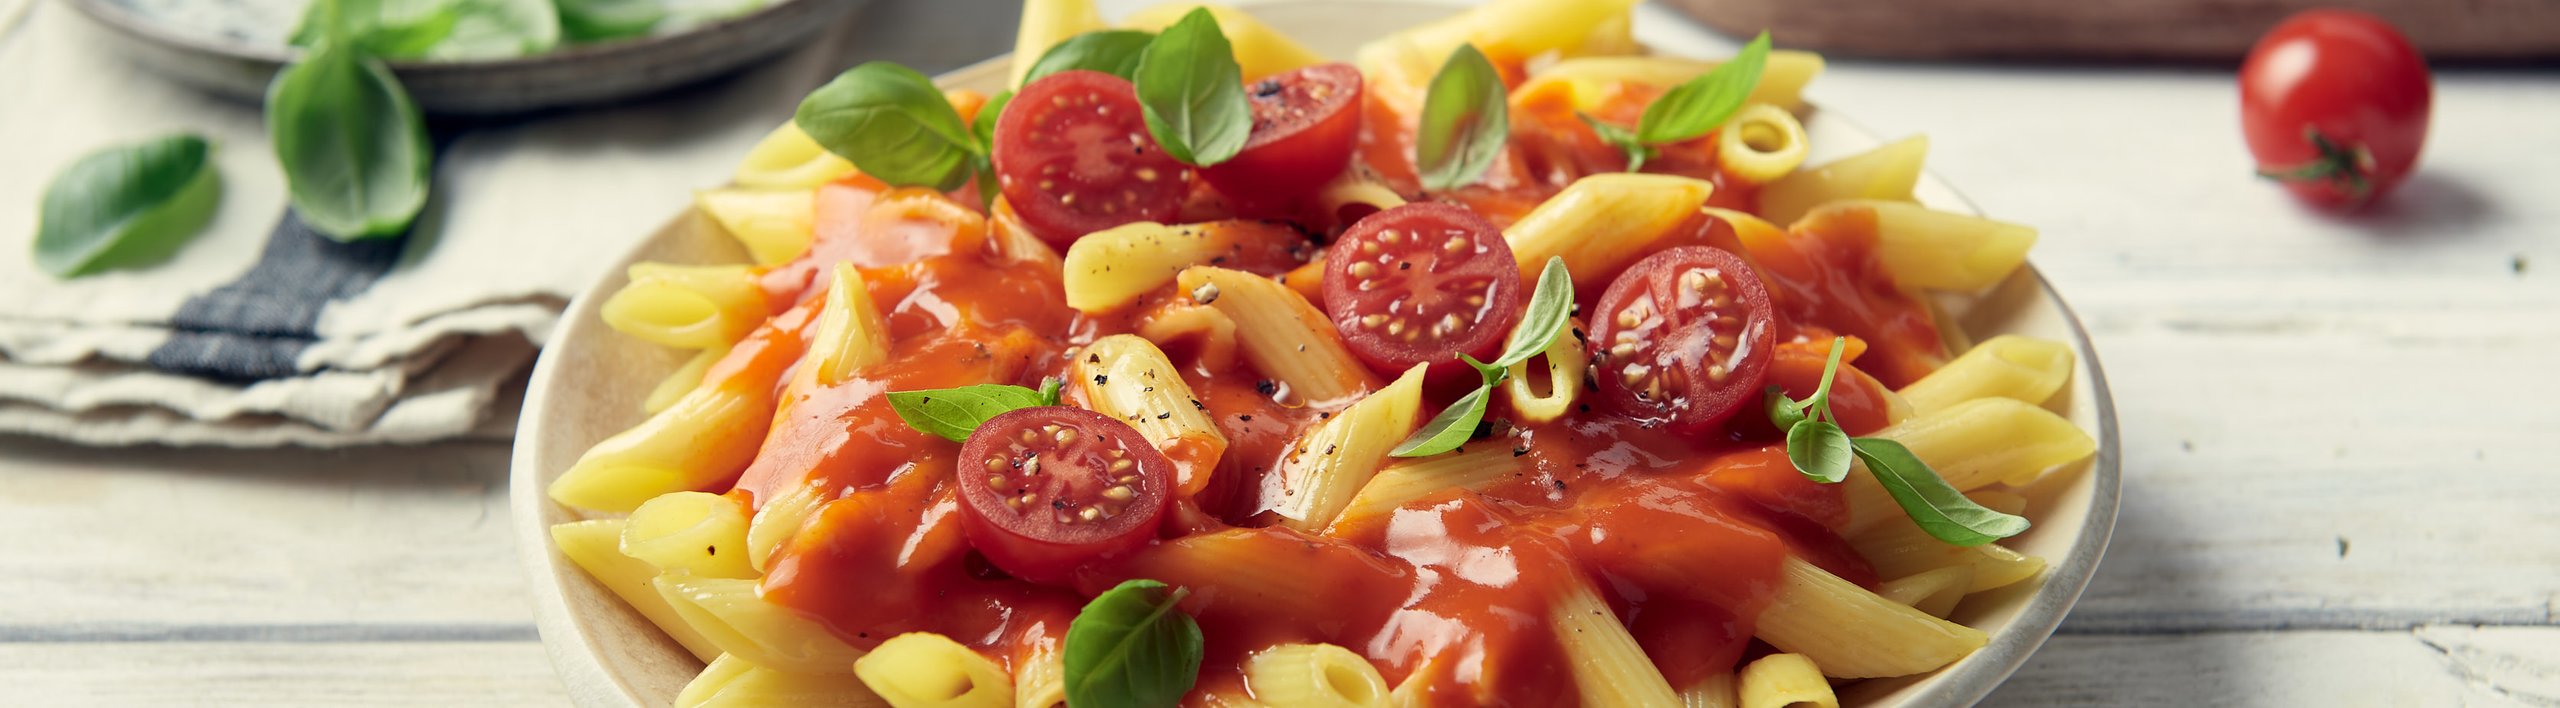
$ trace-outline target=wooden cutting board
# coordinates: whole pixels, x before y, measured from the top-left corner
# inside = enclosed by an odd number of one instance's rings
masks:
[[[2263,32],[2291,13],[2320,6],[2359,9],[2382,16],[2401,28],[2430,60],[2511,62],[2560,59],[2560,0],[1664,0],[1724,33],[1745,37],[1767,28],[1782,46],[1855,56],[1940,59],[2031,58],[2142,60],[2237,61]]]

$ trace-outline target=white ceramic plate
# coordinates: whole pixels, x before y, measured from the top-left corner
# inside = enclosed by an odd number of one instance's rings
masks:
[[[688,210],[617,262],[610,275],[577,296],[535,370],[517,434],[512,481],[513,520],[542,638],[575,703],[587,707],[665,706],[702,665],[552,548],[547,527],[582,517],[548,500],[543,489],[595,442],[641,421],[641,397],[682,362],[677,352],[613,333],[599,318],[600,304],[625,283],[622,266],[636,261],[745,262],[745,254],[707,218]],[[2067,388],[2050,405],[2100,441],[2094,459],[2053,475],[2029,491],[2033,530],[2008,542],[2016,550],[2052,561],[2043,579],[1968,598],[1953,619],[1991,634],[1987,647],[1942,670],[1921,676],[1860,682],[1843,690],[1844,703],[1859,706],[1966,706],[1978,700],[2014,671],[2051,634],[2088,581],[2109,539],[2119,494],[2117,433],[2112,406],[2098,363],[2076,318],[2031,266],[1986,293],[1949,302],[1961,329],[1978,339],[1997,334],[2021,334],[2073,343],[2080,365]],[[1358,44],[1387,30],[1429,21],[1451,11],[1440,5],[1329,2],[1255,6],[1254,14],[1329,56],[1348,56]],[[1816,162],[1877,146],[1878,139],[1838,117],[1816,111],[1806,123]],[[994,92],[1001,87],[1007,63],[1001,58],[941,77],[943,85]],[[1935,208],[1976,214],[1978,210],[1942,181],[1925,175],[1917,189],[1920,201]]]

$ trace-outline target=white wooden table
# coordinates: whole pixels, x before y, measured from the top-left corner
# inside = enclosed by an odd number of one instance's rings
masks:
[[[1815,100],[1887,136],[1929,132],[1932,167],[1997,217],[2037,225],[2046,235],[2034,258],[2087,321],[2112,381],[2123,429],[2126,490],[2115,545],[2060,634],[1986,705],[2560,705],[2560,347],[2560,72],[2447,70],[2438,77],[2436,123],[2419,177],[2374,213],[2347,220],[2312,214],[2249,175],[2226,68],[1908,66],[1837,60],[1811,91]],[[100,450],[0,437],[0,705],[314,704],[543,705],[563,700],[531,625],[504,511],[507,445],[495,441],[349,451]],[[1013,11],[1006,0],[948,0],[925,6],[883,0],[846,31],[848,56],[893,58],[940,70],[1006,48]],[[1734,46],[1648,6],[1649,35],[1719,52]],[[672,165],[716,178],[723,165]]]

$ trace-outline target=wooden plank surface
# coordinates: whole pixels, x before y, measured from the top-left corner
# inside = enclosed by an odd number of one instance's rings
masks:
[[[2089,323],[2119,400],[2127,485],[2117,538],[2087,595],[2057,636],[1985,705],[2560,705],[2560,527],[2547,507],[2560,497],[2560,404],[2560,237],[2560,130],[2560,75],[2448,71],[2438,83],[2438,121],[2419,178],[2375,213],[2349,221],[2316,215],[2248,176],[2229,76],[2200,70],[1990,68],[1839,61],[1810,91],[1815,101],[1886,136],[1929,132],[1932,167],[1995,216],[2043,229],[2035,260]],[[466,444],[346,451],[95,450],[0,437],[0,614],[0,705],[349,704],[556,705],[562,700],[529,623],[503,510],[504,445]],[[865,37],[909,32],[941,61],[1002,51],[1012,2],[974,0],[872,9]],[[1649,6],[1638,21],[1649,41],[1714,54],[1734,45]],[[718,175],[726,165],[667,166]]]
[[[2295,12],[2322,7],[2345,7],[2373,13],[2392,21],[2433,59],[2506,61],[2560,58],[2560,6],[2541,0],[2470,0],[2457,5],[2434,0],[2079,0],[2067,2],[2019,2],[2012,0],[1901,0],[1893,3],[1856,0],[1669,0],[1694,17],[1731,35],[1747,37],[1766,28],[1777,41],[1820,51],[1879,58],[2152,59],[2238,61],[2261,34]]]

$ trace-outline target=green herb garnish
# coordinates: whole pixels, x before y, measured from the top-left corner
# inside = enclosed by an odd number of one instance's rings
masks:
[[[73,277],[114,265],[142,262],[164,255],[196,234],[209,219],[219,201],[220,185],[205,138],[191,134],[180,134],[101,150],[79,159],[56,176],[44,194],[34,246],[34,263],[57,277]]]
[[[1134,81],[1141,58],[1156,35],[1149,32],[1134,30],[1098,30],[1073,36],[1046,51],[1034,63],[1023,79],[1025,85],[1047,75],[1070,70],[1087,70],[1103,72]]]
[[[1244,92],[1240,68],[1233,58],[1231,46],[1212,15],[1204,8],[1195,8],[1151,41],[1142,52],[1132,79],[1149,131],[1166,154],[1186,164],[1205,167],[1224,162],[1239,153],[1248,139],[1252,123],[1250,103]]]
[[[1762,77],[1770,46],[1769,35],[1764,31],[1748,43],[1736,56],[1705,73],[1675,87],[1647,106],[1634,130],[1601,122],[1587,115],[1580,116],[1602,140],[1626,153],[1630,171],[1635,171],[1656,154],[1655,146],[1695,139],[1718,128],[1742,107]]]
[[[422,114],[390,70],[351,38],[349,25],[332,11],[339,3],[323,1],[325,33],[317,44],[278,74],[267,93],[265,111],[270,136],[287,179],[292,205],[306,225],[340,240],[395,236],[406,230],[427,200],[432,160]]]
[[[1040,390],[1011,385],[983,384],[952,388],[889,392],[886,396],[894,412],[912,428],[956,442],[965,442],[974,431],[988,419],[1022,408],[1058,405],[1060,384],[1053,378],[1044,380]]]
[[[931,81],[912,69],[894,63],[874,61],[851,68],[804,98],[795,113],[793,122],[828,151],[852,162],[864,173],[894,186],[918,186],[947,191],[966,183],[989,152]]]
[[[1070,623],[1062,647],[1067,702],[1071,706],[1174,706],[1195,684],[1202,660],[1203,638],[1196,621],[1176,607],[1188,594],[1187,589],[1170,589],[1158,580],[1128,580],[1092,599]]]
[[[1551,257],[1543,268],[1523,318],[1508,337],[1503,353],[1492,362],[1482,362],[1462,353],[1459,358],[1479,373],[1482,385],[1458,399],[1389,452],[1393,457],[1424,457],[1454,450],[1471,437],[1485,413],[1492,390],[1509,378],[1509,367],[1526,361],[1547,349],[1566,327],[1573,307],[1572,279],[1561,257]]]
[[[1416,134],[1416,161],[1424,188],[1434,190],[1452,189],[1475,181],[1498,160],[1508,136],[1507,91],[1495,68],[1476,47],[1461,44],[1435,74],[1428,87]]]
[[[2016,535],[2031,527],[2027,519],[1981,507],[1955,489],[1899,442],[1883,438],[1850,438],[1837,424],[1827,403],[1846,346],[1844,337],[1835,339],[1816,393],[1801,401],[1792,400],[1776,385],[1766,391],[1766,409],[1771,422],[1786,431],[1786,454],[1800,474],[1819,483],[1839,483],[1848,476],[1851,458],[1864,462],[1870,472],[1919,527],[1936,539],[1958,546],[1975,546]]]

